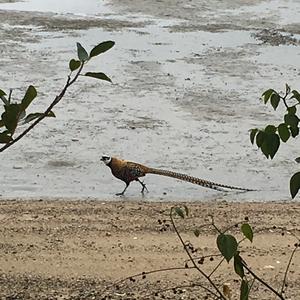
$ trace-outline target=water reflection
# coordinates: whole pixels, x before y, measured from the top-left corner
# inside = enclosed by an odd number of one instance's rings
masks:
[[[10,3],[6,3],[0,4],[0,9],[14,10],[25,11],[30,11],[49,12],[63,14],[67,14],[67,13],[79,15],[94,15],[106,13],[110,13],[111,11],[107,5],[107,1],[98,0],[63,0],[65,1],[57,0],[31,0],[27,1],[18,2]]]

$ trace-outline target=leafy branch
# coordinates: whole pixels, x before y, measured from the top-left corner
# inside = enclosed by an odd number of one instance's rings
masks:
[[[155,290],[150,292],[146,291],[146,294],[139,295],[139,299],[148,299],[151,297],[171,291],[175,294],[183,289],[193,289],[198,288],[207,293],[204,299],[212,299],[223,300],[231,299],[231,289],[225,284],[217,284],[213,276],[225,261],[229,262],[233,260],[233,266],[234,272],[240,277],[240,285],[239,290],[240,300],[246,300],[250,299],[251,291],[253,287],[254,283],[259,283],[272,293],[278,299],[284,300],[287,286],[287,281],[292,261],[297,251],[300,247],[300,240],[293,232],[280,227],[272,226],[272,230],[279,229],[282,235],[284,230],[290,233],[297,241],[287,263],[281,284],[281,288],[278,291],[255,272],[247,263],[244,259],[242,251],[239,247],[244,240],[249,240],[252,244],[254,237],[254,233],[252,228],[248,222],[248,217],[243,221],[235,223],[235,224],[222,229],[216,224],[212,215],[210,221],[197,227],[193,232],[196,237],[200,237],[202,229],[209,228],[217,233],[216,246],[219,253],[197,257],[197,250],[190,241],[185,241],[177,227],[176,215],[183,219],[189,216],[189,209],[185,206],[175,206],[170,209],[169,220],[175,233],[179,240],[188,258],[187,260],[183,261],[185,267],[174,267],[157,269],[146,272],[142,272],[117,281],[107,286],[100,293],[104,299],[111,299],[110,290],[121,292],[123,287],[129,288],[132,292],[134,287],[139,288],[142,284],[137,280],[141,279],[145,280],[148,275],[163,272],[172,272],[181,270],[186,271],[198,271],[204,280],[191,281],[182,285],[159,287],[155,286]],[[209,269],[201,267],[207,257],[211,262],[216,260],[216,264]],[[239,240],[228,232],[234,228],[239,230],[243,237]],[[264,227],[262,231],[267,230]]]
[[[263,129],[254,128],[250,130],[250,140],[253,145],[255,141],[258,147],[267,158],[273,159],[279,148],[281,142],[286,143],[291,138],[296,138],[299,134],[300,129],[299,124],[300,119],[297,114],[297,107],[300,103],[300,93],[296,90],[291,90],[290,86],[286,84],[284,93],[278,92],[273,89],[268,89],[261,95],[265,105],[266,104],[270,103],[274,110],[278,108],[281,102],[286,112],[283,117],[283,121],[278,125],[274,125],[272,124],[268,125]],[[290,192],[293,199],[296,196],[300,188],[300,172],[296,172],[290,179]]]
[[[101,72],[88,72],[82,75],[83,68],[92,58],[101,54],[113,47],[115,43],[112,41],[106,41],[99,44],[92,49],[89,54],[87,52],[80,43],[77,43],[77,53],[78,59],[71,59],[69,63],[70,74],[68,76],[65,84],[60,93],[56,96],[52,102],[44,112],[31,113],[27,115],[26,110],[37,96],[37,92],[34,86],[30,85],[27,90],[21,102],[20,103],[12,102],[11,95],[12,97],[12,91],[11,89],[8,96],[4,91],[0,89],[0,98],[4,104],[4,111],[1,116],[0,123],[0,128],[4,128],[0,133],[0,144],[6,144],[0,148],[0,152],[3,152],[21,139],[46,117],[56,117],[52,109],[61,101],[69,87],[75,83],[80,75],[94,78],[111,82],[111,80],[108,76]],[[23,125],[28,123],[32,123],[17,136],[13,137],[18,126]],[[75,74],[72,72],[76,71]]]

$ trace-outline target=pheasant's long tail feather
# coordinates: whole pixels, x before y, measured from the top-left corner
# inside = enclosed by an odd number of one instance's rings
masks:
[[[208,188],[221,191],[225,191],[227,189],[231,189],[245,191],[253,191],[255,190],[238,187],[221,184],[209,181],[195,177],[184,174],[166,170],[151,168],[147,169],[147,173],[155,174],[174,178],[189,182],[195,184]]]

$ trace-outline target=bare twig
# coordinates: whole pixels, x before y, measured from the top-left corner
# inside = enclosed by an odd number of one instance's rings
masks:
[[[262,284],[271,291],[277,296],[280,298],[278,299],[284,300],[284,297],[272,287],[261,278],[254,273],[247,265],[244,261],[243,259],[242,261],[243,266],[253,277],[253,278],[260,282]]]
[[[223,257],[219,262],[208,276],[209,278],[213,275],[223,262],[224,262],[225,258]]]
[[[286,285],[287,277],[291,263],[294,256],[297,250],[300,246],[298,242],[297,244],[296,242],[295,247],[292,252],[289,259],[285,272],[282,284],[281,293],[280,291],[281,295],[284,293]]]
[[[138,273],[124,278],[112,283],[104,288],[105,289],[101,291],[101,295],[102,294],[114,286],[120,285],[121,284],[131,279],[143,276],[145,276],[156,273],[173,271],[180,270],[189,270],[194,269],[196,268],[192,266],[190,267],[173,267],[158,269],[156,269],[145,272]]]
[[[216,295],[216,293],[218,294],[220,297],[220,299],[226,300],[226,298],[222,293],[220,290],[207,274],[199,268],[189,251],[180,234],[175,224],[173,217],[173,213],[174,207],[171,207],[170,214],[170,216],[171,222],[176,234],[180,241],[186,253],[190,259],[194,266],[199,272],[202,276],[206,278],[206,279],[215,290],[217,292],[213,292],[213,291],[209,289],[209,290],[212,295]]]
[[[152,296],[156,294],[165,292],[169,291],[173,291],[179,289],[192,288],[199,287],[203,289],[207,292],[211,294],[211,292],[208,288],[203,285],[199,283],[192,283],[188,285],[174,286],[176,287],[169,287],[164,289],[158,290],[154,292],[145,295],[140,299],[146,298],[147,300],[149,296]],[[216,294],[213,295],[215,299],[220,299],[220,297]]]

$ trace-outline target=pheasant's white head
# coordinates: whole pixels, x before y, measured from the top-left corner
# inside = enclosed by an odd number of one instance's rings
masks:
[[[107,165],[111,162],[112,158],[109,156],[102,156],[100,160],[102,161]]]

